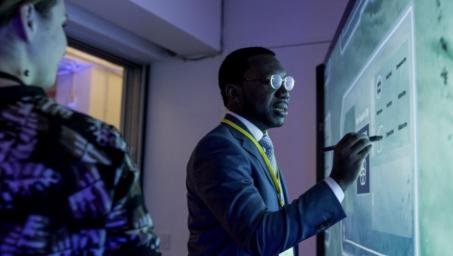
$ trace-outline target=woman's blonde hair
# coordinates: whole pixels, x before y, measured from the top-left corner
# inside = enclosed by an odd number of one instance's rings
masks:
[[[48,14],[52,7],[56,5],[57,0],[0,0],[0,26],[2,26],[9,22],[14,16],[18,10],[21,5],[30,3],[33,4],[38,12],[39,13],[44,16]]]

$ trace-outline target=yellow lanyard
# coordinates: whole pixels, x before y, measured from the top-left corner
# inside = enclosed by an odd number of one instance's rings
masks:
[[[238,131],[248,138],[255,146],[258,150],[264,161],[269,173],[271,175],[274,187],[278,195],[280,208],[284,206],[284,204],[282,189],[280,179],[278,175],[277,171],[274,170],[272,165],[269,159],[265,153],[262,147],[254,137],[248,132],[233,122],[227,119],[223,119],[222,122],[230,126]]]

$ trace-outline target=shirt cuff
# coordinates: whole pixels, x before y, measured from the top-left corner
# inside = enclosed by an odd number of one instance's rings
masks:
[[[335,180],[330,177],[328,177],[324,180],[333,192],[340,203],[343,201],[344,197],[344,192],[342,189]]]

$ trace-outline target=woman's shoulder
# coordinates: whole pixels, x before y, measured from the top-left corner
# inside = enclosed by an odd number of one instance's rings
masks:
[[[69,129],[73,133],[93,144],[100,147],[111,147],[125,151],[127,150],[127,145],[119,131],[113,126],[106,123],[105,122],[86,114],[70,108],[58,103],[55,101],[46,97],[36,100],[36,106],[39,112],[51,119],[55,126],[60,126],[67,130]]]

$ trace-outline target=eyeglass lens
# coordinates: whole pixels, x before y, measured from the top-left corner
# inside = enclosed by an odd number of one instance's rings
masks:
[[[285,87],[285,88],[287,91],[291,91],[294,87],[295,81],[293,77],[289,76],[283,78],[279,75],[272,75],[271,78],[271,85],[273,89],[277,90],[280,88],[283,83]]]

